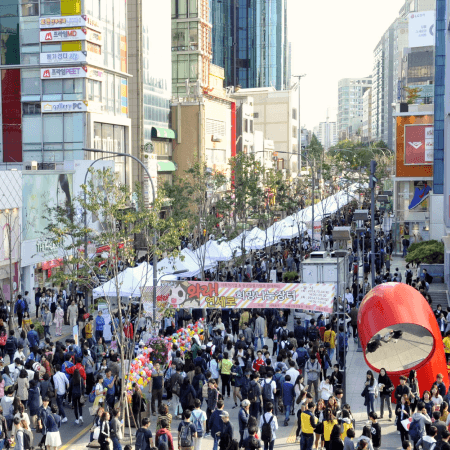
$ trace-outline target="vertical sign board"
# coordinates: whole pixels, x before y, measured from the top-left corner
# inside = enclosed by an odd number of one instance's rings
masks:
[[[404,165],[416,165],[431,164],[433,163],[434,143],[434,125],[405,125],[404,140],[405,151],[404,152]]]

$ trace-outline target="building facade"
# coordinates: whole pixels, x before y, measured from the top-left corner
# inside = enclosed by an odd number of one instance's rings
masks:
[[[290,84],[290,50],[287,35],[287,0],[262,1],[258,0],[249,0],[245,2],[237,2],[233,0],[211,0],[211,22],[213,29],[212,35],[213,63],[225,68],[225,86],[240,86],[244,88],[273,87],[279,90],[288,89]]]
[[[337,124],[337,129],[338,139],[340,140],[348,138],[348,127],[355,123],[354,118],[362,121],[363,111],[363,95],[372,85],[372,77],[366,77],[364,78],[347,78],[339,80],[338,85],[338,101]]]
[[[171,162],[172,156],[172,140],[175,136],[173,131],[169,129],[170,111],[170,102],[172,95],[171,22],[171,6],[169,2],[162,3],[157,0],[128,0],[129,56],[129,71],[132,76],[130,80],[129,115],[132,122],[132,149],[133,155],[147,162],[147,167],[153,171],[152,177],[156,190],[158,185],[171,180],[174,166]],[[147,203],[152,201],[151,188],[148,178],[140,165],[133,161],[132,166],[132,176],[133,182],[145,180],[144,191]],[[157,8],[158,14],[153,13]]]
[[[372,127],[371,129],[372,121],[372,87],[364,92],[363,99],[363,112],[362,133],[361,135],[363,143],[367,143],[371,142],[372,138]]]
[[[326,151],[331,147],[337,144],[338,141],[337,136],[337,126],[336,122],[320,122],[317,131],[317,137],[320,142]]]
[[[3,168],[20,163],[30,166],[32,161],[37,163],[38,168],[54,169],[67,161],[95,158],[95,153],[85,152],[83,148],[93,148],[122,152],[130,152],[131,121],[128,116],[128,109],[127,4],[126,0],[115,0],[113,9],[110,1],[77,0],[31,1],[26,3],[16,0],[8,0],[8,19],[2,16],[0,28],[2,47],[0,66],[1,71],[2,131],[0,138],[0,158],[3,163]],[[120,173],[122,183],[130,182],[130,164],[122,158],[116,158],[116,168]]]
[[[236,99],[249,97],[253,98],[254,120],[254,129],[263,132],[264,138],[273,141],[275,151],[277,158],[277,169],[288,171],[295,176],[298,171],[297,161],[298,159],[298,117],[297,113],[298,103],[296,92],[292,90],[286,91],[278,91],[274,88],[257,88],[253,89],[241,89],[232,96]]]
[[[172,0],[171,4],[172,16],[172,92],[174,97],[189,97],[189,90],[194,89],[197,84],[201,87],[208,87],[210,67],[212,57],[210,11],[209,0]],[[155,20],[157,20],[159,14],[155,14]]]

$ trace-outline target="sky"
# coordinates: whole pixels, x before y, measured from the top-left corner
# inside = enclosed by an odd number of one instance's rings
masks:
[[[383,34],[396,18],[405,0],[292,0],[288,0],[288,38],[292,45],[292,75],[306,75],[301,82],[301,124],[310,130],[320,122],[326,120],[328,107],[330,121],[336,121],[338,88],[338,81],[342,78],[365,77],[372,73],[373,61],[373,51]]]

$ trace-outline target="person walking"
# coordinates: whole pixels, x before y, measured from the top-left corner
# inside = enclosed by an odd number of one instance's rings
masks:
[[[64,320],[64,311],[59,302],[58,304],[55,313],[55,325],[56,323],[55,332],[55,336],[62,336],[62,328]]]
[[[70,327],[72,328],[77,325],[78,313],[78,307],[75,302],[76,301],[72,301],[70,306],[68,308],[68,316]]]
[[[44,336],[45,337],[47,337],[47,334],[50,338],[51,337],[50,328],[51,325],[53,320],[52,317],[52,315],[48,308],[49,307],[45,307],[43,316]]]
[[[307,405],[307,409],[301,412],[300,416],[301,422],[301,427],[300,450],[312,450],[314,439],[314,431],[317,426],[317,422],[316,418],[314,414],[316,406],[314,402],[309,402]]]
[[[254,334],[254,349],[256,352],[258,344],[258,339],[260,339],[261,344],[261,348],[263,348],[265,344],[264,338],[265,330],[265,320],[262,316],[260,312],[256,311],[255,315],[256,315]]]
[[[72,393],[72,403],[75,415],[76,421],[75,419],[75,424],[83,424],[82,409],[81,397],[85,395],[85,385],[83,380],[78,369],[75,369],[72,377],[69,384],[69,388]]]
[[[392,382],[386,372],[385,368],[381,368],[378,379],[378,384],[380,396],[380,419],[383,419],[384,413],[384,404],[386,403],[387,408],[389,412],[389,421],[392,421],[392,417],[391,396],[394,389]]]
[[[250,401],[246,399],[241,402],[241,408],[238,415],[239,431],[240,435],[239,446],[240,449],[243,446],[244,434],[247,429],[248,431],[248,425],[250,414],[249,415],[250,405]]]
[[[55,366],[56,373],[53,376],[53,382],[55,387],[56,395],[56,400],[58,408],[58,413],[61,417],[63,423],[68,421],[65,413],[63,405],[67,390],[69,387],[69,381],[67,377],[61,370],[61,366],[57,363]]]
[[[428,414],[423,402],[419,402],[417,406],[417,412],[412,415],[412,420],[410,424],[409,431],[410,438],[414,441],[414,447],[416,447],[419,441],[426,433],[425,425],[431,425],[432,421]]]
[[[194,401],[194,409],[191,414],[191,421],[195,426],[197,434],[193,441],[194,445],[194,450],[201,450],[202,444],[202,440],[205,433],[206,427],[206,420],[207,418],[205,412],[200,409],[201,405],[200,399],[196,398]]]
[[[265,412],[261,417],[259,422],[259,426],[261,430],[261,439],[264,444],[264,450],[273,450],[275,442],[276,436],[276,431],[278,427],[277,417],[273,414],[274,405],[269,401],[265,406]]]
[[[311,393],[312,387],[314,387],[314,397],[317,401],[319,398],[319,378],[321,370],[321,366],[317,360],[315,353],[312,353],[309,360],[306,362],[305,369],[307,376],[308,389],[308,393]]]
[[[378,396],[378,384],[374,378],[372,371],[368,370],[366,374],[366,379],[363,392],[365,393],[364,398],[365,396],[365,404],[367,411],[368,420],[370,420],[369,416],[370,412],[374,411],[374,404],[375,400]]]
[[[191,421],[191,411],[187,409],[187,410],[183,411],[183,419],[180,423],[178,427],[178,448],[182,450],[192,450],[194,446],[194,440],[197,436],[197,432],[195,426]]]
[[[121,447],[120,441],[123,437],[122,426],[120,420],[120,409],[114,408],[112,415],[113,417],[110,423],[110,438],[112,442],[113,446],[113,450],[122,450],[122,445]]]
[[[222,382],[222,397],[225,398],[225,391],[227,391],[228,398],[230,398],[230,393],[231,389],[230,386],[231,378],[230,380],[231,374],[231,370],[233,363],[229,358],[228,352],[224,352],[223,357],[219,362],[219,368],[221,376]]]
[[[151,394],[151,407],[152,415],[156,415],[156,411],[155,404],[157,399],[158,405],[158,410],[162,403],[162,397],[164,386],[164,373],[161,369],[159,363],[156,363],[150,380],[149,391]]]

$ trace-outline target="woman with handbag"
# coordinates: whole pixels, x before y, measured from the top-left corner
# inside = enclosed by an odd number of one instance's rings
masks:
[[[100,445],[100,449],[103,450],[110,450],[110,445],[111,441],[110,436],[110,424],[109,426],[110,415],[108,412],[104,412],[101,419],[100,424],[100,429],[99,433],[98,442]]]
[[[86,319],[90,316],[89,315],[86,310],[83,300],[79,300],[78,305],[78,326],[79,332],[80,334]]]
[[[141,427],[141,413],[145,411],[145,403],[142,396],[142,393],[137,383],[133,383],[132,388],[133,386],[132,403],[132,413],[134,418],[136,431]],[[141,410],[144,409],[144,411]]]
[[[370,412],[374,411],[374,405],[375,399],[378,395],[378,383],[374,378],[372,370],[368,370],[366,374],[366,379],[364,387],[365,397],[365,405],[367,408],[368,417]],[[369,416],[367,420],[370,420]]]
[[[412,416],[412,412],[409,405],[409,399],[407,394],[404,394],[401,398],[400,403],[398,403],[396,409],[395,413],[397,418],[397,429],[400,433],[402,444],[405,440],[409,440],[409,436],[408,432],[404,427],[401,422],[404,420],[408,419]]]
[[[88,442],[92,442],[94,440],[98,440],[100,432],[100,425],[102,416],[104,412],[104,411],[103,407],[99,407],[95,416],[93,422],[92,426],[90,430],[90,441]]]
[[[70,380],[69,389],[72,393],[72,403],[74,410],[76,421],[75,419],[75,424],[83,424],[82,407],[85,401],[84,399],[85,389],[84,381],[82,378],[78,369],[75,369],[73,375]]]
[[[378,379],[378,384],[380,395],[380,419],[383,419],[384,411],[384,404],[386,403],[389,414],[389,421],[392,421],[391,395],[394,389],[392,382],[388,376],[387,376],[385,368],[381,368]]]

